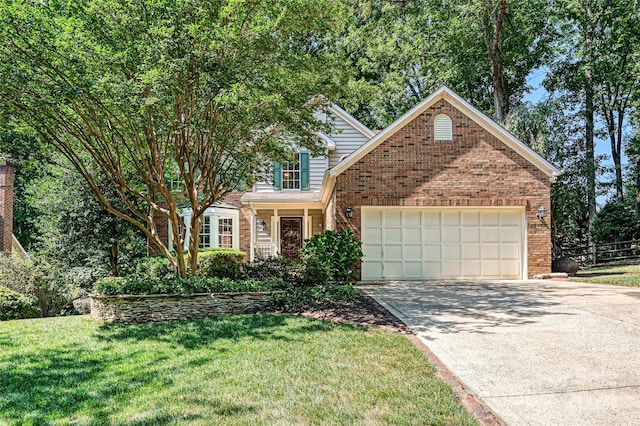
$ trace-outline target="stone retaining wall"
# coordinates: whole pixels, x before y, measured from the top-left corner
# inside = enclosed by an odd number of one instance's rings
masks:
[[[91,314],[94,319],[110,322],[137,323],[206,318],[205,317],[256,312],[260,308],[272,300],[274,294],[280,294],[284,292],[271,292],[219,293],[192,294],[188,295],[179,294],[165,295],[115,295],[111,296],[99,295],[91,295]]]

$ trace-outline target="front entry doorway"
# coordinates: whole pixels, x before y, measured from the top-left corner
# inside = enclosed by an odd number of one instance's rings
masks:
[[[300,250],[302,247],[303,242],[302,223],[302,217],[280,217],[280,245],[281,255],[286,258],[291,260],[300,259]]]

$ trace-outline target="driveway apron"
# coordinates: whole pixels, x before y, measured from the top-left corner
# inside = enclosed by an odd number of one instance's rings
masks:
[[[640,425],[640,288],[609,286],[563,281],[499,281],[491,282],[439,281],[366,283],[361,288],[405,323],[459,379],[509,425]]]

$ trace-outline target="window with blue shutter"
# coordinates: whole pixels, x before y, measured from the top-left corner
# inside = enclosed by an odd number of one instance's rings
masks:
[[[310,187],[309,182],[309,152],[300,152],[300,189],[305,190],[309,190]]]
[[[273,175],[274,189],[277,190],[281,190],[282,188],[282,165],[278,162],[274,162],[274,170]]]

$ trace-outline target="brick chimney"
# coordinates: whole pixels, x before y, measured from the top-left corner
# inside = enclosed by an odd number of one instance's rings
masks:
[[[6,160],[0,160],[0,252],[11,252],[12,245],[13,225],[13,211],[15,166]]]

